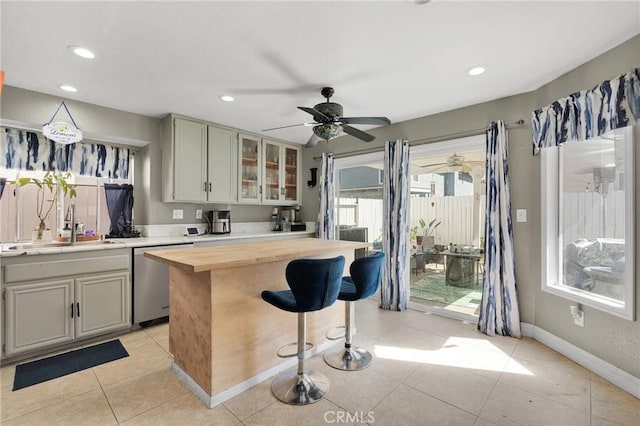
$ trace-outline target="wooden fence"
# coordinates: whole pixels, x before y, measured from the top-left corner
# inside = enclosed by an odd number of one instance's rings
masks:
[[[417,226],[420,231],[419,218],[424,219],[428,223],[434,218],[442,222],[436,229],[434,235],[436,244],[446,245],[450,243],[462,245],[471,245],[473,241],[473,196],[426,197],[419,197],[411,198],[409,215],[410,221],[409,228]],[[340,225],[350,225],[368,228],[369,241],[381,240],[381,236],[383,217],[382,200],[374,199],[365,199],[339,198],[338,220]],[[480,236],[484,235],[484,211],[485,207],[484,196],[481,196],[478,212],[479,218]]]

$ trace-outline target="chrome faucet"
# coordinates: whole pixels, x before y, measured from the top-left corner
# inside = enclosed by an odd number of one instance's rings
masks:
[[[70,204],[66,213],[65,218],[65,222],[68,222],[71,229],[71,233],[70,242],[71,244],[76,243],[77,239],[76,221],[75,210],[75,204]]]

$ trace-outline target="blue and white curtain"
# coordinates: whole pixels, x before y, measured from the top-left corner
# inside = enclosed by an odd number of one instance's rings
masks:
[[[100,144],[84,143],[80,142],[68,145],[57,144],[38,133],[18,129],[2,128],[0,133],[0,167],[11,169],[70,172],[86,176],[102,177],[116,179],[127,179],[129,175],[129,160],[130,152],[128,148],[117,147]]]
[[[335,210],[335,184],[334,161],[333,153],[322,153],[319,195],[319,208],[316,232],[318,238],[331,240],[335,238],[336,229]]]
[[[504,121],[490,123],[486,136],[486,204],[485,227],[485,263],[483,279],[483,293],[477,329],[488,335],[506,335],[521,338],[519,309],[517,295],[513,238],[507,156],[507,136]]]
[[[381,308],[387,310],[402,311],[407,309],[410,262],[409,216],[409,182],[410,178],[409,165],[409,145],[407,141],[398,140],[385,142],[383,195],[383,208],[385,213],[383,220],[383,251],[386,255],[384,264],[381,288]]]
[[[584,90],[570,95],[532,113],[533,143],[533,155],[537,154],[542,147],[556,146],[569,141],[584,141],[601,135],[615,129],[625,127],[640,122],[640,69],[635,69],[625,74],[604,82],[589,90]]]

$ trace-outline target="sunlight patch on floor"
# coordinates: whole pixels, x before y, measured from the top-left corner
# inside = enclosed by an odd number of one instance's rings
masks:
[[[385,359],[453,367],[478,370],[502,372],[523,375],[533,375],[533,373],[488,342],[483,340],[453,337],[448,339],[439,350],[426,350],[396,346],[374,345],[374,352],[376,357]],[[473,348],[468,342],[473,341]]]

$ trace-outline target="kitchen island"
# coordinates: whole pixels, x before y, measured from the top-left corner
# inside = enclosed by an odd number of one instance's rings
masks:
[[[286,265],[293,259],[307,257],[334,257],[342,254],[345,258],[345,276],[354,257],[354,250],[368,247],[369,243],[302,238],[283,241],[271,241],[177,250],[162,250],[145,253],[145,257],[169,264],[170,323],[169,328],[169,348],[174,358],[173,369],[208,407],[212,407],[295,364],[296,358],[284,360],[276,355],[278,348],[297,339],[297,315],[275,308],[261,299],[262,290],[285,290],[289,288],[285,278]],[[315,344],[314,352],[325,350],[331,343],[324,336],[329,329],[343,324],[343,302],[337,302],[332,307],[307,314],[307,340]]]

